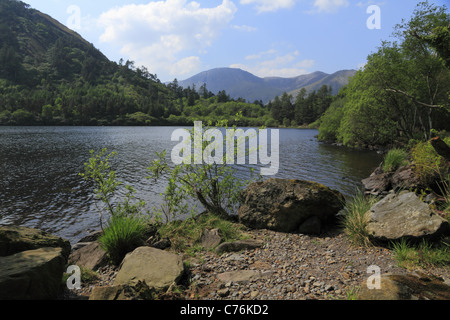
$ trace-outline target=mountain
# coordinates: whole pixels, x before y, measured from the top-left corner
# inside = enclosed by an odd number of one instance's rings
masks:
[[[231,68],[217,68],[202,72],[186,80],[178,81],[179,85],[185,88],[195,86],[196,90],[205,83],[208,90],[216,94],[224,89],[231,98],[244,98],[248,101],[262,100],[264,104],[287,91],[295,97],[298,91],[302,88],[306,88],[308,91],[317,90],[324,85],[331,86],[333,94],[337,93],[341,87],[347,84],[349,77],[353,76],[356,72],[355,70],[343,70],[332,74],[328,74],[320,71],[292,78],[272,77],[261,78],[241,69]]]
[[[117,125],[159,123],[165,123],[163,117],[167,115],[181,113],[175,109],[174,94],[144,67],[135,67],[132,61],[111,62],[106,56],[78,34],[46,14],[32,8],[26,3],[16,0],[0,0],[0,125],[96,125],[113,124]]]
[[[84,73],[86,78],[93,78],[104,69],[111,65],[110,61],[98,50],[91,44],[85,40],[77,33],[69,29],[54,19],[47,15],[31,8],[28,4],[14,0],[0,0],[0,76],[18,84],[32,86],[39,85],[43,79],[52,80],[71,80],[77,75]]]

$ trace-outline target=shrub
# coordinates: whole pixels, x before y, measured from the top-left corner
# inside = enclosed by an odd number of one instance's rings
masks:
[[[418,177],[422,183],[426,185],[431,184],[435,181],[443,176],[445,176],[448,169],[448,165],[444,158],[438,155],[434,149],[431,145],[429,141],[425,142],[420,142],[415,145],[411,150],[411,158],[415,165],[415,171]],[[450,142],[450,138],[445,138],[444,140],[448,145]]]
[[[344,213],[341,220],[341,223],[345,233],[351,241],[357,244],[366,246],[370,244],[370,242],[366,228],[369,221],[369,217],[368,213],[371,207],[377,202],[377,198],[370,196],[366,197],[359,189],[354,197],[347,202],[344,209]]]
[[[103,235],[99,238],[99,242],[103,250],[106,251],[112,263],[119,265],[127,253],[132,251],[143,244],[145,240],[145,236],[147,229],[145,221],[140,217],[132,215],[117,215],[112,217],[108,223],[108,225],[104,230]]]
[[[406,160],[408,155],[407,152],[401,149],[393,149],[389,151],[385,157],[384,162],[382,167],[384,172],[391,172],[396,170],[401,166],[407,164],[407,160]]]

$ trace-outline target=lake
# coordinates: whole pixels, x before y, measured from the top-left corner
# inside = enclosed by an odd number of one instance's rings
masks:
[[[78,174],[84,171],[84,164],[89,158],[91,149],[97,151],[107,147],[109,152],[116,151],[118,155],[114,162],[114,167],[120,180],[134,186],[138,197],[146,202],[148,210],[160,204],[160,193],[165,188],[163,183],[155,185],[146,178],[149,162],[155,158],[155,152],[160,152],[166,149],[169,156],[172,149],[179,142],[172,142],[171,137],[174,127],[0,127],[0,225],[18,225],[41,229],[63,237],[74,243],[89,232],[99,228],[98,204],[94,197],[92,186],[85,182]],[[301,129],[280,129],[279,134],[280,147],[279,170],[276,178],[302,179],[318,182],[341,192],[347,197],[351,196],[361,184],[361,180],[367,177],[382,160],[381,156],[371,151],[360,151],[319,143],[316,138],[317,130]]]

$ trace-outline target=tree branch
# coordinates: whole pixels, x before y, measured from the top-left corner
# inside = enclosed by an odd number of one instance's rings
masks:
[[[414,102],[425,107],[434,109],[441,108],[441,106],[437,105],[432,105],[421,102],[416,99],[411,95],[401,90],[388,88],[389,89],[385,89],[385,91],[393,92],[395,93],[399,93],[409,98]]]

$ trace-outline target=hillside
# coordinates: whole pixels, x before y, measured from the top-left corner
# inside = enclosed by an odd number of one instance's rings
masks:
[[[17,0],[0,0],[0,125],[191,125],[196,121],[214,121],[226,119],[233,122],[237,113],[241,113],[240,126],[272,126],[285,125],[294,126],[315,121],[328,107],[331,100],[329,89],[307,98],[296,106],[284,99],[270,107],[260,102],[268,102],[287,91],[292,91],[305,86],[314,90],[320,86],[336,83],[333,89],[348,81],[347,75],[339,73],[333,75],[317,72],[293,78],[260,78],[239,69],[221,68],[208,71],[191,78],[191,86],[186,86],[186,82],[164,84],[144,66],[138,67],[131,61],[112,62],[89,42],[51,17],[32,8],[25,3]],[[240,97],[244,98],[252,103],[243,102]]]
[[[231,98],[243,98],[249,101],[261,100],[266,103],[286,92],[296,95],[301,88],[306,88],[308,91],[317,90],[324,85],[331,86],[333,94],[336,94],[342,86],[348,83],[348,79],[355,74],[355,70],[339,71],[331,75],[321,72],[316,72],[309,74],[291,78],[272,77],[262,78],[256,76],[244,70],[232,68],[218,68],[200,73],[188,79],[179,82],[179,85],[185,88],[194,86],[198,88],[205,84],[208,89],[216,94],[223,89],[229,94]]]
[[[51,17],[32,8],[28,4],[15,0],[0,0],[0,125],[102,125],[153,124],[164,123],[163,117],[180,113],[175,104],[177,97],[175,93],[163,84],[144,67],[135,67],[132,61],[116,63],[107,59],[105,55],[75,32],[69,29]]]

